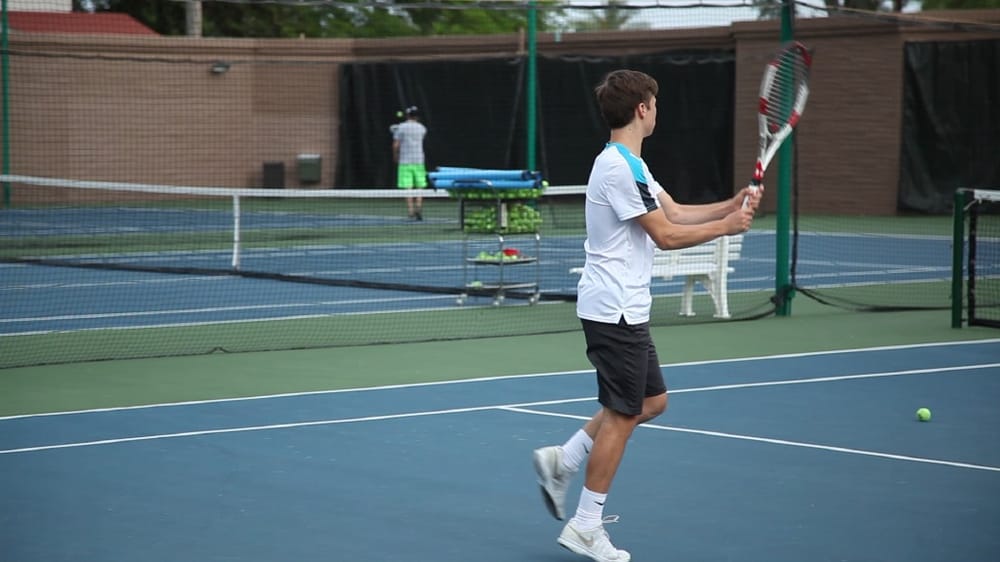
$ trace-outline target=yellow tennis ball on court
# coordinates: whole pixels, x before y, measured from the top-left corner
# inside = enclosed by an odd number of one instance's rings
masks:
[[[927,408],[923,407],[916,410],[916,416],[918,420],[923,422],[930,421],[931,417],[931,411]]]

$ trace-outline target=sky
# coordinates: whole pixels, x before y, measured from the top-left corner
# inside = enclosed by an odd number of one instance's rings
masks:
[[[751,0],[628,0],[627,4],[638,7],[646,6],[651,8],[636,11],[631,22],[645,28],[659,29],[664,28],[717,26],[725,26],[734,21],[752,21],[759,18],[759,10],[752,5]],[[815,9],[799,4],[796,11],[796,18],[817,18],[826,16],[825,10]],[[606,0],[566,0],[566,4],[572,6],[606,6]],[[903,10],[904,13],[920,12],[920,0],[909,0]],[[569,14],[570,21],[586,17],[590,10],[581,9],[573,11]],[[825,4],[823,0],[803,0],[809,4],[821,7]],[[890,9],[892,4],[891,0],[884,0],[884,9]]]

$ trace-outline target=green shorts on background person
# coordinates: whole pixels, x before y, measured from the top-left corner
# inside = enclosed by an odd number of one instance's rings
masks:
[[[424,164],[398,164],[397,187],[403,189],[410,189],[415,188],[422,189],[427,187],[427,174]]]

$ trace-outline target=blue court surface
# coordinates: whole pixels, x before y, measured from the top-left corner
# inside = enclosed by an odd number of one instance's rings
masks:
[[[562,526],[543,508],[530,459],[533,448],[565,441],[597,407],[593,372],[571,372],[363,389],[0,418],[0,546],[0,560],[13,562],[106,561],[581,561],[554,541]],[[997,418],[1000,398],[1000,340],[928,345],[681,364],[664,367],[672,394],[666,414],[635,431],[605,510],[622,518],[608,529],[613,540],[639,561],[860,562],[994,562],[1000,559],[1000,446]],[[583,475],[576,475],[566,508],[574,510]],[[931,422],[917,422],[913,412],[923,405],[933,410]]]

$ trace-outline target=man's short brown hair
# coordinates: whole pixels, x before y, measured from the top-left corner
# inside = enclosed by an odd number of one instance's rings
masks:
[[[596,85],[595,92],[601,114],[606,124],[612,129],[617,129],[626,126],[634,117],[634,110],[639,104],[647,102],[658,93],[658,85],[655,79],[643,72],[631,70],[616,70],[606,75],[600,84]]]

